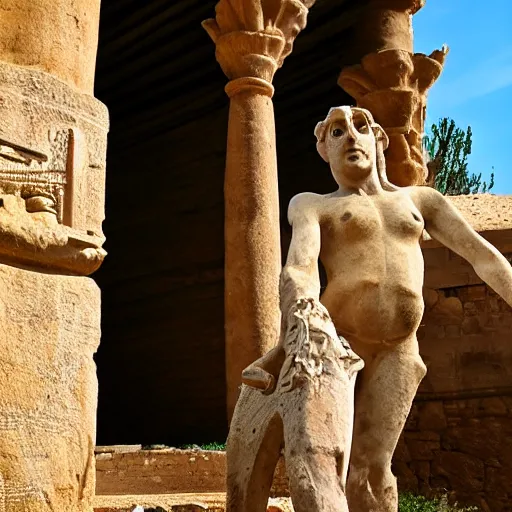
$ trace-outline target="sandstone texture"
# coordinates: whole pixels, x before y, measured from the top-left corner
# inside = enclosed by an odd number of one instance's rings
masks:
[[[420,185],[424,183],[427,175],[424,159],[422,140],[425,120],[427,92],[441,73],[446,55],[447,49],[434,51],[430,56],[394,48],[365,55],[360,65],[350,66],[343,69],[339,78],[339,85],[357,101],[357,105],[371,111],[377,121],[385,130],[389,137],[389,147],[386,153],[387,174],[392,183],[401,186]]]
[[[98,496],[148,495],[162,495],[172,493],[197,494],[226,493],[226,453],[222,451],[188,450],[172,449],[128,451],[117,452],[108,447],[99,447],[96,456],[96,469],[97,473],[96,492]],[[288,496],[288,485],[283,460],[280,460],[275,471],[271,497]]]
[[[0,269],[0,315],[2,319],[2,330],[0,339],[0,511],[10,512],[91,512],[95,478],[94,443],[95,445],[97,384],[93,355],[98,347],[100,335],[100,294],[94,282],[86,278],[59,276],[33,272],[2,265]]]
[[[102,224],[104,215],[106,140],[109,123],[106,107],[92,96],[99,21],[100,1],[5,0],[0,7],[0,210],[0,314],[4,322],[0,341],[0,511],[5,512],[91,512],[95,486],[95,460],[97,388],[96,367],[93,360],[100,338],[100,292],[94,281],[82,277],[95,271],[104,259]]]
[[[118,497],[96,497],[94,512],[199,512],[203,511],[218,512],[223,512],[226,510],[225,503],[226,498],[224,493],[189,493],[191,494],[158,495],[160,496],[137,495]],[[267,512],[293,512],[293,508],[289,498],[271,498],[268,503]]]
[[[98,268],[104,258],[102,224],[104,216],[106,140],[108,128],[108,114],[104,105],[89,95],[77,92],[61,81],[43,72],[0,62],[0,191],[4,197],[0,214],[0,220],[3,242],[0,251],[0,260],[15,261],[38,268],[46,268],[72,274],[89,274]]]
[[[510,440],[512,436],[512,353],[510,346],[510,334],[512,327],[512,312],[509,306],[485,285],[475,284],[430,292],[423,326],[419,329],[420,350],[428,368],[427,376],[422,384],[396,451],[393,466],[400,488],[428,495],[447,491],[452,501],[480,507],[483,511],[504,512],[512,509],[512,452]]]
[[[512,196],[506,195],[497,195],[486,193],[488,194],[463,195],[450,197],[450,201],[453,203],[475,230],[481,233],[494,230],[499,231],[512,229]]]
[[[242,370],[273,347],[278,340],[280,319],[278,289],[281,266],[278,182],[272,82],[276,71],[291,52],[296,36],[305,27],[309,8],[314,4],[314,0],[291,1],[287,0],[253,1],[245,0],[220,0],[216,7],[216,17],[202,22],[216,46],[216,59],[229,80],[225,90],[230,99],[224,188],[225,288],[226,370],[228,418],[232,415],[238,396]]]
[[[0,61],[50,73],[70,85],[90,94],[93,92],[94,74],[98,39],[100,0],[75,0],[71,2],[67,0],[3,0],[0,10]]]
[[[231,512],[259,512],[265,509],[271,489],[276,464],[283,453],[289,479],[290,496],[295,510],[299,512],[348,511],[345,493],[351,446],[354,411],[354,389],[357,372],[364,366],[362,360],[351,351],[347,342],[337,336],[336,330],[325,308],[313,299],[302,299],[290,310],[284,344],[285,360],[277,380],[270,374],[266,374],[267,386],[261,390],[259,378],[264,372],[264,356],[260,367],[258,361],[243,372],[244,385],[235,409],[227,442],[227,494],[226,511]]]

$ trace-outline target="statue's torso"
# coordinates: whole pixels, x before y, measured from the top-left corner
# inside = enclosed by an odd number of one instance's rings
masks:
[[[320,258],[327,272],[328,283],[321,300],[329,311],[340,334],[365,342],[397,342],[414,333],[418,326],[423,313],[422,287],[423,283],[423,260],[419,242],[424,226],[423,218],[405,189],[400,191],[368,196],[353,195],[345,197],[324,196],[318,203],[321,232],[321,251]]]

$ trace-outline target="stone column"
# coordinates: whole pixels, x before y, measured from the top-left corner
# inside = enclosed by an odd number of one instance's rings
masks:
[[[99,22],[100,0],[2,0],[0,23],[0,58],[2,62],[38,69],[51,74],[68,84],[90,94],[93,90]]]
[[[362,17],[362,21],[357,28],[354,45],[359,55],[360,64],[344,67],[339,78],[339,85],[356,100],[358,105],[371,111],[375,119],[386,131],[390,140],[389,148],[386,153],[387,173],[389,180],[400,186],[417,185],[424,184],[427,176],[427,171],[423,156],[422,140],[424,131],[427,92],[441,73],[448,48],[434,51],[430,56],[413,52],[412,15],[424,5],[424,0],[374,0],[369,3],[367,12]]]
[[[274,74],[291,51],[295,37],[305,26],[308,9],[315,1],[295,2],[252,0],[222,0],[217,4],[216,19],[206,20],[203,25],[216,44],[216,58],[230,81],[225,88],[230,101],[225,184],[225,303],[227,396],[228,416],[231,417],[238,395],[242,371],[276,344],[279,336],[280,316],[278,292],[281,263],[279,232],[279,213],[272,81]]]
[[[96,431],[97,383],[93,357],[100,340],[100,293],[93,280],[85,277],[98,268],[104,258],[103,237],[105,163],[108,116],[106,108],[92,96],[100,0],[5,0],[2,4],[0,22],[0,313],[2,328],[0,334],[0,512],[91,512],[95,486],[94,450]]]

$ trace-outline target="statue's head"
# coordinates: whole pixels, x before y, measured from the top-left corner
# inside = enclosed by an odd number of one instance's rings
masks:
[[[341,186],[356,187],[367,179],[374,172],[378,172],[380,182],[386,189],[395,188],[387,181],[383,156],[383,152],[388,146],[388,138],[382,127],[375,122],[372,115],[368,110],[355,107],[342,106],[331,108],[325,120],[318,123],[315,129],[315,134],[317,138],[317,149],[322,158],[329,163],[336,182]]]

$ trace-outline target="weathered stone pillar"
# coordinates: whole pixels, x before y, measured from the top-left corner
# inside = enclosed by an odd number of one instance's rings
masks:
[[[386,153],[387,174],[390,181],[401,186],[416,185],[425,183],[427,171],[423,157],[422,139],[424,128],[427,92],[441,73],[447,49],[435,51],[429,56],[423,54],[413,53],[412,15],[424,5],[424,0],[372,0],[368,6],[368,10],[357,29],[354,46],[363,56],[359,64],[343,68],[339,78],[339,85],[356,100],[358,105],[371,111],[375,119],[386,131],[390,140],[389,147]]]
[[[92,94],[93,90],[99,23],[100,0],[2,0],[0,22],[0,58],[2,62],[38,69],[54,75],[69,85],[75,86],[82,91]]]
[[[0,313],[2,328],[0,334],[0,512],[91,512],[95,485],[94,450],[96,431],[97,380],[93,356],[100,339],[100,293],[93,280],[83,277],[97,269],[104,258],[103,237],[105,163],[108,116],[106,108],[91,96],[96,52],[100,0],[5,0],[1,6],[0,29]]]
[[[242,371],[276,344],[279,336],[280,316],[278,293],[281,264],[279,232],[279,214],[274,117],[272,98],[273,92],[272,80],[275,72],[290,52],[296,35],[305,27],[308,9],[315,1],[293,2],[250,0],[221,0],[216,7],[216,19],[207,20],[203,25],[216,44],[216,58],[230,81],[225,88],[230,100],[225,187],[225,302],[227,395],[228,416],[231,417],[238,395]]]

